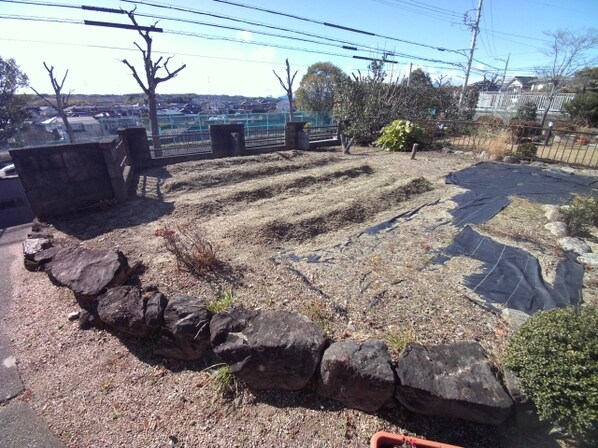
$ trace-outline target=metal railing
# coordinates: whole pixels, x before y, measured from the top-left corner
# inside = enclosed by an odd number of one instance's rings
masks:
[[[545,93],[538,93],[526,92],[522,93],[516,92],[480,92],[476,107],[477,110],[484,110],[507,111],[515,110],[522,105],[528,103],[536,104],[538,111],[543,111],[548,107],[549,99],[549,95]],[[552,112],[560,112],[564,111],[564,105],[570,101],[575,97],[574,93],[567,94],[560,93],[555,95],[549,110]]]
[[[598,133],[583,132],[570,129],[554,129],[550,127],[543,128],[527,124],[505,125],[481,122],[447,121],[421,120],[415,122],[424,129],[424,142],[438,147],[445,146],[458,150],[482,152],[486,150],[489,154],[504,155],[518,155],[520,145],[529,144],[535,146],[536,159],[593,167],[598,167]]]
[[[305,129],[309,137],[309,140],[312,141],[333,140],[338,138],[338,125],[331,125],[329,126],[312,126]]]
[[[150,136],[148,141],[152,158],[159,158],[193,154],[212,153],[211,140],[209,131],[203,132],[186,132],[168,135]]]
[[[257,127],[245,128],[245,144],[246,148],[250,148],[274,146],[285,146],[285,127],[283,126],[278,128]]]

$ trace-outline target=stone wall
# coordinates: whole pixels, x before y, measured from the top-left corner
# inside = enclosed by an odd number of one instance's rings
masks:
[[[43,147],[22,148],[10,150],[10,154],[13,160],[26,195],[34,215],[41,219],[63,215],[100,205],[104,201],[125,200],[128,178],[124,175],[116,156],[116,140],[109,139],[101,142],[85,143]]]
[[[154,287],[144,288],[137,284],[124,285],[133,272],[124,255],[118,251],[91,250],[80,247],[52,247],[51,235],[35,234],[23,243],[26,269],[45,271],[54,284],[70,288],[81,308],[80,328],[100,325],[118,334],[145,338],[156,356],[184,360],[198,360],[211,350],[231,371],[237,378],[253,389],[300,390],[312,382],[318,395],[336,401],[344,406],[369,412],[377,412],[388,404],[401,405],[412,412],[435,416],[460,419],[483,424],[500,425],[510,417],[520,401],[514,399],[520,391],[497,374],[498,370],[479,343],[465,341],[454,344],[428,345],[409,343],[395,363],[391,359],[386,345],[382,340],[350,341],[330,341],[319,327],[305,316],[287,311],[251,310],[235,306],[214,315],[205,299],[183,295],[165,296]]]

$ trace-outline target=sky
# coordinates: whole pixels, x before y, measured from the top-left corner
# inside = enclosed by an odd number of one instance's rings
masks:
[[[103,1],[67,0],[0,0],[0,55],[3,59],[14,58],[35,89],[42,92],[51,92],[51,84],[42,62],[54,67],[60,79],[68,68],[64,90],[82,94],[139,94],[141,90],[122,60],[126,59],[142,72],[142,57],[134,43],[143,44],[138,31],[85,25],[84,20],[123,23],[131,23],[126,15],[81,9],[81,5],[130,10],[136,7],[138,25],[155,25],[163,29],[162,33],[152,33],[155,56],[172,57],[168,65],[171,70],[187,64],[178,76],[158,86],[157,93],[186,93],[281,97],[285,93],[272,71],[285,76],[285,58],[289,60],[293,74],[296,70],[295,90],[310,64],[330,61],[347,73],[367,72],[369,61],[353,57],[378,58],[389,52],[387,70],[393,78],[405,77],[410,68],[421,68],[435,78],[441,75],[450,78],[454,85],[462,85],[472,33],[465,20],[474,22],[478,0],[207,0],[193,1],[175,0]],[[502,77],[506,66],[506,78],[533,74],[535,67],[547,64],[548,60],[542,51],[550,41],[543,32],[564,29],[579,32],[596,25],[598,16],[598,0],[484,0],[470,83],[495,75]]]

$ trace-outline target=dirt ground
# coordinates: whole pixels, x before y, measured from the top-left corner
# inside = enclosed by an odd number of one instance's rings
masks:
[[[445,175],[476,163],[474,156],[422,152],[412,161],[408,155],[356,147],[352,156],[334,152],[283,152],[266,155],[185,163],[148,171],[138,178],[135,200],[53,223],[58,241],[94,248],[120,248],[132,264],[141,261],[140,281],[143,286],[155,285],[168,296],[179,292],[209,299],[232,290],[233,302],[254,308],[292,310],[309,316],[334,339],[395,338],[430,344],[472,340],[479,341],[491,356],[500,359],[511,328],[497,316],[480,305],[478,296],[462,285],[463,276],[480,269],[477,261],[459,257],[440,265],[431,263],[460,231],[450,224],[451,197],[463,190],[444,182]],[[81,331],[66,315],[78,308],[69,290],[53,287],[44,274],[31,274],[16,266],[17,297],[11,313],[13,337],[26,390],[24,396],[68,447],[234,447],[289,446],[322,447],[366,447],[375,431],[386,430],[472,447],[555,446],[559,445],[542,433],[522,433],[507,425],[497,428],[419,416],[393,405],[373,415],[345,408],[316,396],[313,386],[296,393],[250,391],[242,387],[234,397],[221,397],[209,376],[213,358],[194,363],[166,361],[152,356],[146,344],[99,329]],[[545,233],[543,213],[525,200],[519,200],[477,230],[525,248],[538,257],[549,276],[559,254],[550,235]],[[157,228],[198,227],[217,248],[228,269],[201,278],[178,270],[173,256],[165,250]],[[371,230],[373,225],[393,219],[383,229]]]

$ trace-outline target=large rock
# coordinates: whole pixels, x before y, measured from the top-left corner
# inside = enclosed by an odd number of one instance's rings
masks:
[[[118,250],[92,250],[78,247],[76,248],[64,248],[53,254],[52,260],[47,263],[45,269],[51,281],[58,286],[65,286],[72,290],[80,306],[85,309],[92,309],[96,298],[110,288],[122,285],[128,277],[130,269],[126,257]]]
[[[27,270],[31,271],[35,271],[40,270],[40,264],[35,261],[35,256],[42,251],[51,247],[52,245],[50,239],[46,238],[33,238],[29,237],[23,241],[22,245],[24,258],[24,265]]]
[[[164,323],[154,349],[154,354],[170,358],[186,360],[193,360],[200,359],[209,347],[210,341],[209,327],[212,314],[207,308],[203,300],[195,297],[183,295],[176,295],[169,299],[164,311],[163,318]],[[158,296],[157,300],[161,300]]]
[[[271,389],[298,390],[304,387],[315,372],[326,342],[325,336],[321,329],[306,317],[284,311],[251,311],[241,308],[235,308],[216,314],[210,324],[211,342],[213,350],[220,359],[230,365],[231,371],[240,379],[255,389]]]
[[[153,329],[159,329],[164,323],[164,314],[168,302],[163,293],[155,292],[144,298],[145,308],[145,313],[144,317],[146,325]]]
[[[457,418],[480,423],[497,425],[503,422],[510,414],[513,402],[497,379],[493,371],[493,367],[479,344],[474,342],[461,342],[463,343],[426,346],[410,343],[400,355],[396,370],[399,378],[399,383],[396,388],[396,397],[405,407],[414,412],[444,417]]]
[[[519,310],[508,308],[504,308],[501,312],[501,316],[512,328],[516,330],[520,328],[531,316],[524,312]]]
[[[56,255],[65,248],[58,246],[53,246],[48,248],[34,254],[32,261],[38,266],[38,270],[45,270],[47,265],[53,260]]]
[[[145,321],[144,314],[144,304],[138,287],[128,286],[120,286],[111,289],[97,298],[96,305],[96,313],[99,320],[124,333],[136,336],[144,336],[148,334],[149,328]]]
[[[543,205],[543,208],[545,212],[545,216],[546,218],[549,222],[560,221],[562,220],[562,214],[561,214],[559,206],[548,204],[547,205]]]
[[[360,344],[350,341],[344,341],[333,343],[324,353],[319,369],[320,373],[317,390],[320,395],[336,400],[348,407],[362,410],[368,412],[374,412],[381,408],[388,400],[392,398],[395,387],[395,379],[390,362],[390,358],[386,344],[382,341],[370,339]]]
[[[555,222],[550,222],[544,225],[545,230],[546,229],[554,235],[559,238],[566,237],[568,232],[567,225],[563,222],[557,221],[553,221]]]
[[[590,253],[582,253],[581,255],[577,257],[577,262],[586,265],[595,267],[598,266],[598,254]]]
[[[571,251],[580,254],[591,253],[592,251],[591,247],[584,241],[578,238],[570,237],[565,237],[558,240],[559,244],[563,250],[567,251]]]

